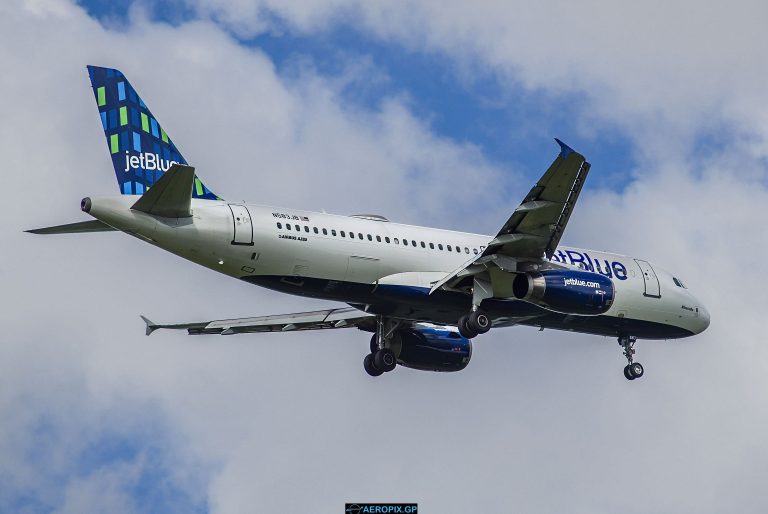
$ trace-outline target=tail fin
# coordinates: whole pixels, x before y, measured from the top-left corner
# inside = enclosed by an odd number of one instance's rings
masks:
[[[94,92],[121,193],[127,195],[141,195],[153,185],[174,163],[187,164],[184,158],[123,74],[115,69],[87,66],[92,87]],[[192,194],[192,198],[209,199],[220,199],[195,176]]]

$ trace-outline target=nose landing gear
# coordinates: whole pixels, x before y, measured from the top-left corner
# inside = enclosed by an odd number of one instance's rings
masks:
[[[618,338],[619,343],[623,348],[623,354],[627,359],[628,363],[624,369],[624,376],[629,380],[633,380],[642,377],[644,373],[644,367],[638,362],[634,362],[634,356],[635,352],[634,345],[637,339],[635,336],[629,336],[623,335]]]

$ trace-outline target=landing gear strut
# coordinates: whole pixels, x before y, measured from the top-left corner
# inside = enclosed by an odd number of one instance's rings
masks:
[[[623,354],[626,358],[628,362],[624,369],[624,376],[629,380],[633,380],[642,377],[644,373],[644,367],[638,362],[634,362],[634,356],[635,352],[634,345],[637,339],[635,336],[629,336],[623,335],[618,338],[619,343],[623,348]]]
[[[371,337],[370,348],[371,352],[365,357],[363,362],[365,371],[371,376],[378,376],[386,372],[393,371],[397,364],[397,355],[395,351],[399,352],[400,346],[400,341],[397,331],[399,325],[399,321],[386,320],[379,315],[376,325],[376,333]]]

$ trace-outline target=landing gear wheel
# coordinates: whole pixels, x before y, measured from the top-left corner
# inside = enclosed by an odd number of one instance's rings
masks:
[[[459,318],[457,325],[460,334],[464,337],[468,339],[472,339],[478,335],[478,333],[472,330],[468,326],[468,316],[465,315]]]
[[[393,351],[387,348],[376,351],[373,355],[373,361],[374,367],[384,372],[389,372],[395,369],[397,362],[396,356]]]
[[[371,376],[375,377],[380,376],[383,372],[374,366],[373,358],[373,354],[368,354],[364,359],[364,368],[367,373]]]
[[[478,334],[483,334],[488,332],[491,328],[492,324],[490,319],[486,313],[481,310],[476,310],[469,314],[466,324],[470,330]]]
[[[631,374],[630,367],[630,365],[626,365],[624,369],[624,376],[629,380],[634,380],[635,377]]]
[[[635,362],[629,365],[629,373],[632,375],[633,379],[639,378],[643,376],[644,372],[643,366],[639,363]]]

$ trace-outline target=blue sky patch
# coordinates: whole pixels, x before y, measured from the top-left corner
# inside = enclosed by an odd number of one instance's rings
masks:
[[[558,148],[553,139],[557,137],[585,155],[593,166],[589,179],[592,187],[622,190],[632,179],[630,172],[636,165],[630,140],[614,127],[589,126],[589,137],[582,134],[585,100],[579,95],[554,95],[543,91],[526,89],[483,69],[472,70],[471,76],[459,70],[452,60],[441,54],[409,50],[401,45],[372,38],[347,25],[339,24],[331,30],[309,35],[297,34],[278,18],[272,18],[272,25],[280,29],[248,39],[238,39],[242,45],[263,51],[274,63],[279,74],[287,79],[296,78],[300,68],[307,63],[320,75],[330,79],[343,75],[355,63],[366,62],[375,69],[378,78],[354,80],[342,89],[342,101],[367,109],[375,109],[385,100],[394,96],[407,98],[408,108],[420,119],[426,122],[438,136],[476,146],[490,162],[501,168],[516,168],[532,180],[538,178],[557,154]],[[115,2],[81,2],[85,9],[108,26],[115,20],[126,21],[132,0],[119,0]],[[192,19],[193,14],[176,2],[151,4],[149,14],[157,21],[176,24]],[[506,184],[511,189],[517,189],[520,185]]]

